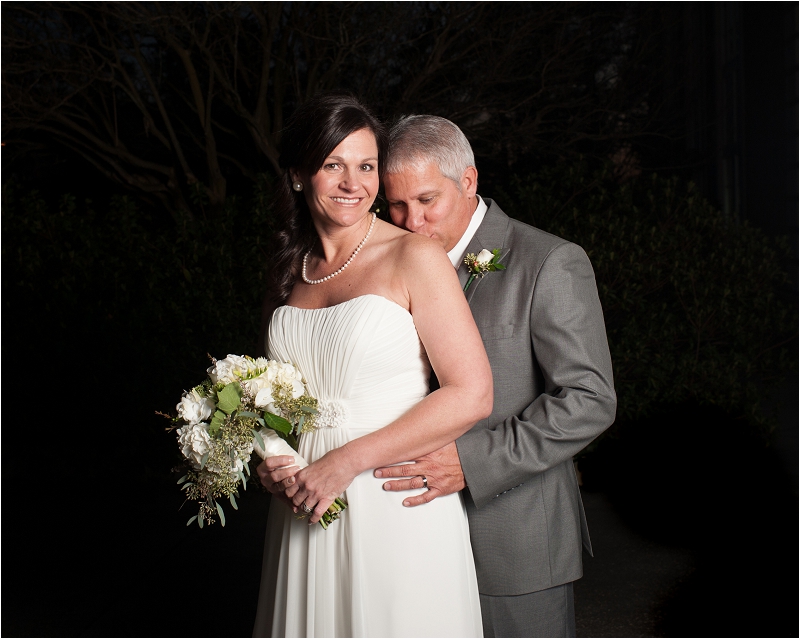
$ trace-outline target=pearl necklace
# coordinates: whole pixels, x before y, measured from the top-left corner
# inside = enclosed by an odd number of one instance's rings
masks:
[[[368,230],[365,236],[348,259],[341,268],[329,275],[320,279],[314,280],[307,279],[306,268],[307,270],[307,259],[311,252],[311,249],[303,256],[301,276],[304,282],[308,284],[319,284],[331,279],[339,274],[347,268],[367,241],[370,236],[374,226],[376,218],[376,213],[372,212],[372,219]]]

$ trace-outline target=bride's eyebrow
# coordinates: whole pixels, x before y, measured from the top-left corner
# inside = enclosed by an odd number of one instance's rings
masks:
[[[331,155],[326,158],[325,162],[332,160],[337,162],[344,163],[345,161],[343,157],[337,156],[333,156]],[[376,157],[369,157],[358,161],[361,163],[371,161],[376,161],[379,159]]]

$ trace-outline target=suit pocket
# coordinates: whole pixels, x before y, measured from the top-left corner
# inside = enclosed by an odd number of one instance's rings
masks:
[[[484,340],[492,340],[505,339],[513,337],[514,331],[514,324],[503,324],[501,325],[494,325],[478,326],[480,334]]]

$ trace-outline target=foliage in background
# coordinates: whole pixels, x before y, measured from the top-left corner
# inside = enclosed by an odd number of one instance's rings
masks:
[[[516,178],[509,190],[497,199],[510,215],[583,246],[592,261],[604,310],[619,400],[618,420],[624,422],[644,417],[659,406],[692,400],[715,405],[768,429],[774,420],[769,403],[773,383],[783,381],[788,371],[796,370],[797,326],[796,292],[783,265],[791,264],[785,242],[769,240],[761,231],[725,217],[698,194],[693,185],[655,175],[621,182],[610,166],[594,172],[581,162],[547,168],[534,175]]]
[[[771,422],[766,400],[772,385],[796,366],[797,312],[795,292],[780,262],[787,252],[753,228],[726,218],[686,185],[673,178],[643,177],[620,184],[610,169],[592,172],[584,163],[568,163],[514,179],[508,191],[495,194],[508,214],[582,245],[592,260],[604,309],[619,399],[618,420],[625,423],[645,416],[659,406],[693,400],[713,404],[765,427]],[[125,197],[117,197],[101,208],[64,195],[55,209],[38,193],[18,194],[11,183],[2,189],[4,313],[19,312],[21,298],[29,299],[28,308],[41,309],[52,324],[71,331],[80,325],[92,326],[93,335],[111,334],[139,351],[145,367],[157,352],[159,364],[153,372],[163,384],[172,386],[203,369],[206,351],[220,357],[232,352],[255,353],[265,269],[269,267],[269,181],[262,177],[255,200],[244,203],[231,197],[220,215],[184,219],[179,229],[159,221]]]
[[[255,198],[246,204],[230,196],[221,215],[214,217],[183,218],[178,228],[165,224],[150,212],[137,206],[129,196],[118,196],[105,203],[79,202],[67,193],[54,204],[38,192],[18,193],[13,182],[3,185],[2,210],[3,312],[9,323],[41,323],[48,336],[75,341],[75,331],[85,330],[87,352],[97,347],[104,337],[110,339],[109,348],[126,350],[151,360],[148,378],[161,383],[182,382],[188,372],[199,373],[207,366],[206,352],[222,357],[230,352],[255,353],[269,249],[270,216],[266,201],[271,188],[268,179],[260,178]]]
[[[406,113],[442,114],[462,127],[486,166],[489,160],[505,169],[523,155],[552,158],[592,152],[605,156],[646,137],[663,133],[657,81],[665,57],[654,50],[660,10],[647,3],[578,3],[406,2],[402,3],[328,2],[3,2],[2,7],[2,108],[4,159],[16,165],[42,151],[68,158],[81,157],[102,175],[178,218],[181,210],[196,213],[191,192],[201,190],[212,212],[221,212],[229,193],[245,193],[259,174],[277,172],[279,142],[286,118],[298,104],[318,92],[337,88],[354,91],[387,119]]]

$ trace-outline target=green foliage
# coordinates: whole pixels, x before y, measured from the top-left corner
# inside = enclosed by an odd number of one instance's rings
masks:
[[[645,416],[660,404],[682,402],[688,399],[714,404],[767,428],[772,420],[763,402],[771,383],[796,368],[797,310],[795,291],[781,262],[789,256],[784,242],[771,240],[757,229],[728,218],[700,197],[692,185],[654,175],[619,184],[608,168],[593,172],[578,163],[545,169],[534,175],[514,179],[510,192],[497,199],[512,216],[583,246],[593,263],[605,317],[619,401],[618,420],[627,421]]]
[[[238,383],[234,382],[226,385],[217,395],[218,401],[217,405],[220,410],[226,414],[229,415],[238,408],[241,402],[242,391],[241,387]]]
[[[222,426],[225,422],[226,418],[226,414],[220,410],[216,410],[209,425],[209,435],[213,437],[217,436]]]
[[[653,175],[619,185],[608,170],[593,171],[578,163],[551,167],[536,174],[514,179],[507,193],[496,194],[508,214],[582,245],[592,259],[605,316],[619,399],[618,422],[644,417],[660,405],[694,400],[714,404],[764,427],[770,423],[764,403],[771,385],[796,367],[797,295],[781,262],[789,257],[786,247],[747,225],[727,218],[701,198],[691,185]],[[269,182],[265,179],[250,204],[230,197],[224,211],[212,219],[183,217],[180,225],[167,227],[128,197],[115,197],[103,206],[66,195],[52,203],[36,192],[22,194],[6,183],[2,196],[4,317],[16,326],[38,325],[76,342],[83,353],[88,348],[128,349],[124,369],[130,379],[145,379],[149,389],[183,387],[207,353],[255,353],[269,251],[270,214],[266,204]],[[269,424],[286,433],[286,423]]]
[[[39,192],[19,193],[13,183],[3,184],[2,208],[4,312],[28,315],[18,320],[23,326],[35,320],[73,340],[78,330],[85,330],[93,341],[105,335],[120,348],[128,348],[130,357],[159,361],[147,371],[152,381],[184,383],[188,373],[197,375],[197,362],[202,363],[207,352],[223,355],[230,352],[255,353],[269,256],[268,241],[271,217],[263,203],[270,188],[265,178],[249,206],[230,196],[223,211],[212,219],[183,217],[177,226],[151,210],[142,208],[127,196],[113,197],[103,205],[64,194],[57,202],[49,201]]]
[[[287,420],[272,413],[266,412],[264,415],[267,425],[272,429],[279,433],[286,435],[292,432],[292,424]]]

